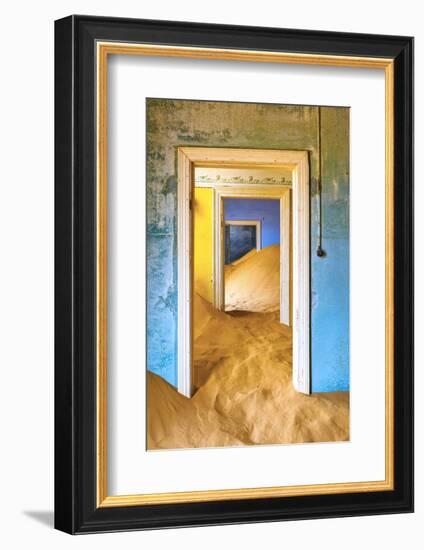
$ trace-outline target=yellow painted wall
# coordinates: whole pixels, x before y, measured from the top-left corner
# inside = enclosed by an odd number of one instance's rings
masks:
[[[194,291],[208,301],[212,303],[213,254],[213,189],[209,188],[205,188],[195,187],[194,192]]]

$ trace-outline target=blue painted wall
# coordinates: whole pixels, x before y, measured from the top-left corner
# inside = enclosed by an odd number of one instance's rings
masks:
[[[226,198],[224,201],[224,212],[225,220],[261,220],[261,247],[263,248],[273,244],[278,244],[280,241],[280,207],[279,200],[271,199],[254,199]]]
[[[311,380],[313,392],[323,392],[349,390],[349,162],[349,142],[347,138],[349,127],[349,116],[347,110],[339,109],[321,108],[322,209],[322,244],[325,254],[322,258],[316,255],[317,217],[317,196],[312,197],[311,244],[311,284],[312,288],[311,325]]]
[[[349,390],[349,140],[349,108],[321,107],[321,151],[319,147],[319,107],[180,100],[148,99],[147,104],[147,300],[147,367],[173,384],[177,385],[177,276],[177,173],[176,152],[178,146],[196,146],[309,150],[311,189],[311,352],[312,392]],[[318,159],[322,159],[322,245],[326,255],[320,258],[315,253],[318,242],[319,225],[318,178]]]

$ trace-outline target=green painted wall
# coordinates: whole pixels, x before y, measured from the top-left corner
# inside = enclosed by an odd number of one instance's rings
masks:
[[[348,186],[348,130],[349,110],[345,108],[321,108],[321,117],[317,107],[180,100],[148,99],[147,104],[147,278],[148,368],[176,386],[177,380],[177,237],[176,233],[177,195],[177,146],[195,146],[309,150],[310,155],[311,183],[311,204],[312,384],[313,391],[347,390],[349,386],[349,321]],[[319,118],[321,118],[322,229],[324,256],[320,258],[315,254],[317,243],[319,210],[317,196],[320,150]]]

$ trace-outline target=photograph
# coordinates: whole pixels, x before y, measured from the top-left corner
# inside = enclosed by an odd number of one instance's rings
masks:
[[[424,204],[424,165],[414,153],[424,150],[423,109],[424,83],[424,30],[421,4],[412,0],[385,4],[360,0],[344,5],[330,0],[295,2],[171,1],[145,2],[18,0],[3,4],[1,113],[2,159],[0,164],[1,286],[1,453],[0,547],[9,550],[127,550],[261,550],[265,546],[301,550],[416,549],[423,545],[424,503],[424,402],[418,395],[424,384],[424,366],[423,215],[415,215],[416,205]]]
[[[147,444],[148,450],[349,441],[349,108],[148,98],[146,102],[146,187],[147,204],[146,241],[147,300]],[[180,175],[176,170],[179,152],[205,157],[196,161],[189,183],[189,207],[178,211],[178,216],[186,216],[191,232],[188,269],[177,273],[180,256],[188,254],[177,241],[176,207]],[[302,184],[283,155],[308,150],[310,205],[298,200]],[[178,315],[179,279],[187,278],[190,308],[186,323]],[[302,263],[302,251],[309,248],[310,234],[299,230],[304,226],[320,238],[320,249],[312,251],[312,261]],[[311,334],[310,341],[299,318],[309,318]],[[176,353],[184,338],[188,336],[187,354]],[[306,383],[297,383],[302,368]],[[182,387],[181,378],[188,377],[188,387]]]

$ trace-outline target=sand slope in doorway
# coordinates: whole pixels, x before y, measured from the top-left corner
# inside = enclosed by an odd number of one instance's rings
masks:
[[[349,392],[324,393],[307,396],[295,392],[291,382],[291,336],[290,329],[278,323],[278,312],[264,314],[236,312],[228,314],[216,310],[198,295],[194,298],[194,315],[199,321],[196,325],[194,366],[196,375],[195,384],[198,388],[191,400],[179,394],[172,385],[153,373],[148,372],[148,449],[185,448],[348,440],[349,436]]]
[[[273,312],[279,309],[280,263],[280,244],[274,244],[258,251],[252,250],[234,263],[225,266],[225,307],[226,311],[242,310],[256,312]]]

